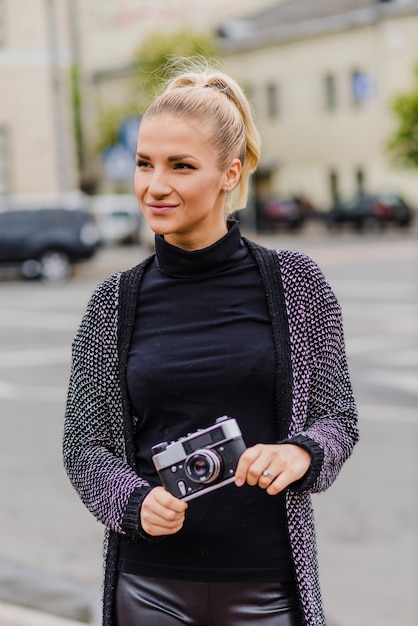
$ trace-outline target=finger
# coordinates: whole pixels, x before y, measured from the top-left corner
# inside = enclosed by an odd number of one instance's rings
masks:
[[[286,475],[286,472],[282,472],[267,486],[265,490],[267,494],[272,496],[276,495],[284,490],[288,485],[289,481]]]
[[[161,487],[157,487],[154,491],[155,491],[155,496],[156,502],[165,508],[178,512],[183,512],[187,509],[188,505],[185,501],[177,498],[165,489]]]
[[[140,512],[141,524],[144,530],[151,535],[165,534],[177,532],[182,527],[185,517],[185,511],[187,508],[187,503],[176,498],[162,487],[156,487],[147,495],[142,504]]]
[[[266,469],[262,471],[260,475],[258,480],[258,484],[261,488],[265,489],[275,480],[277,476],[277,472],[273,473],[274,471],[271,467],[267,467]]]
[[[185,518],[185,512],[177,513],[179,512],[161,510],[157,508],[156,509],[143,507],[141,510],[141,524],[143,529],[148,533],[152,535],[168,534],[172,534],[178,531],[183,526]]]
[[[235,474],[235,483],[237,486],[241,486],[248,481],[248,475],[250,468],[253,464],[259,458],[262,453],[263,444],[258,444],[247,449],[241,456],[239,460]]]
[[[178,532],[183,527],[184,521],[184,516],[176,522],[168,525],[159,523],[159,521],[150,521],[144,518],[141,522],[142,527],[145,532],[152,536],[172,535]]]

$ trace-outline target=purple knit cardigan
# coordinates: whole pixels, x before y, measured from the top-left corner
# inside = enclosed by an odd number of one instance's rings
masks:
[[[277,386],[277,400],[288,419],[280,424],[283,440],[292,441],[308,449],[313,459],[311,468],[305,477],[287,489],[286,499],[288,526],[301,607],[305,626],[325,626],[318,575],[314,522],[310,494],[327,489],[335,479],[358,439],[357,414],[347,368],[340,307],[329,285],[315,263],[305,255],[289,251],[271,251],[246,241],[259,267],[269,307],[277,353],[287,351],[289,377]],[[115,275],[103,282],[94,292],[73,343],[73,358],[68,395],[63,444],[65,468],[74,487],[85,505],[105,527],[105,575],[103,595],[103,626],[115,626],[114,607],[118,545],[121,532],[133,535],[141,534],[138,511],[142,500],[151,487],[134,472],[135,462],[132,413],[129,404],[125,377],[128,348],[134,321],[139,286],[145,269],[149,263],[148,259],[135,268]]]

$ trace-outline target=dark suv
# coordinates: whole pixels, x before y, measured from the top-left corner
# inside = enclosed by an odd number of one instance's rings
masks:
[[[405,202],[403,198],[396,194],[384,193],[380,194],[366,194],[358,196],[347,202],[336,204],[326,216],[328,227],[335,228],[347,223],[357,230],[363,230],[368,227],[378,227],[382,228],[388,224],[405,228],[411,225],[414,218],[414,210]]]
[[[19,268],[24,276],[32,278],[37,277],[52,281],[65,279],[71,274],[73,263],[91,258],[96,251],[99,242],[98,231],[92,218],[82,210],[76,209],[55,208],[27,209],[17,208],[9,210],[0,210],[0,268]]]

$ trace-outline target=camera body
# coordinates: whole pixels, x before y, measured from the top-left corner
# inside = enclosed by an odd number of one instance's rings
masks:
[[[197,431],[170,443],[162,442],[152,447],[152,458],[156,469],[165,488],[176,497],[186,501],[193,499],[233,482],[238,461],[242,453],[246,448],[239,426],[236,420],[227,416],[222,416],[216,420],[215,424],[205,429],[201,429]]]

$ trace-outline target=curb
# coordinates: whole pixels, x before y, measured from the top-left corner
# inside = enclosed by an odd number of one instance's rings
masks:
[[[47,615],[44,613],[30,609],[15,606],[15,605],[0,602],[0,626],[81,626],[85,623],[75,621],[52,615]]]

